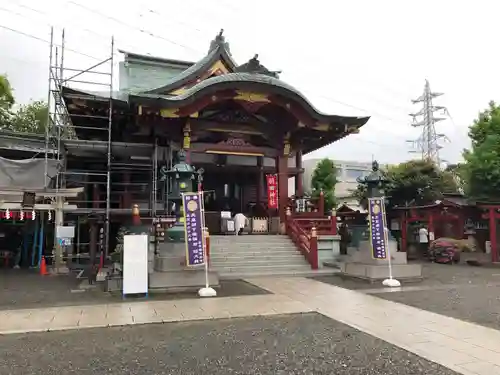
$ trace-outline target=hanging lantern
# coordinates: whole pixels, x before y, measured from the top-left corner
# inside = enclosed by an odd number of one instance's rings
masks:
[[[51,221],[52,219],[52,215],[50,209],[48,212],[48,221]]]
[[[20,220],[23,221],[24,219],[24,211],[20,211]]]
[[[36,220],[36,214],[35,210],[32,210],[32,220]]]
[[[5,217],[6,219],[10,219],[11,218],[11,214],[9,209],[6,209],[5,213]]]

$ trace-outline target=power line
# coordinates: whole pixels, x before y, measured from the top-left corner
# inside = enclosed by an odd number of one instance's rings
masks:
[[[73,1],[69,2],[83,8],[88,11],[110,19],[135,30],[138,30],[142,32],[146,32],[145,30],[132,26],[122,21],[110,16],[77,3]],[[322,96],[328,100],[334,101],[345,106],[360,110],[368,113],[377,115],[379,117],[384,118],[398,123],[402,122],[377,112],[372,110],[368,110],[361,108],[342,102],[335,100],[330,99]],[[40,14],[47,16],[48,14],[37,9],[32,8],[18,2],[16,4],[27,9]],[[97,33],[91,30],[84,28],[81,29],[83,30],[96,35],[103,38],[107,38],[106,36]],[[148,9],[148,11],[157,15],[161,17],[162,15],[157,10]],[[194,51],[195,50],[179,43],[167,40],[175,44]],[[3,8],[4,10],[9,11],[20,16],[26,16]],[[151,34],[150,36],[163,38],[162,37]],[[397,108],[403,108],[392,105],[392,107]],[[197,29],[196,30],[201,32],[201,30]]]
[[[0,28],[16,33],[35,40],[46,43],[46,44],[50,44],[50,41],[47,40],[28,33],[23,32],[0,24]],[[76,54],[90,58],[99,61],[103,60],[102,58],[98,58],[94,56],[72,49],[65,47],[65,49]],[[53,44],[59,47],[63,47],[61,45],[55,44]]]
[[[190,47],[184,45],[164,37],[156,34],[148,30],[138,27],[129,24],[117,18],[113,17],[91,8],[71,0],[67,2],[83,9],[87,11],[98,15],[101,17],[109,19],[128,28],[136,30],[146,35],[163,40],[169,43],[194,52],[199,54],[199,52]]]
[[[49,27],[53,27],[53,25],[47,22],[29,17],[25,14],[19,13],[12,10],[1,7],[0,6],[0,10],[11,13],[23,18],[32,19],[36,21],[44,24]],[[40,10],[32,8],[18,2],[13,4],[18,6],[39,14],[46,18],[51,15]],[[83,31],[94,35],[100,38],[107,39],[112,36],[107,36],[96,32],[87,28],[81,27],[80,26],[76,28]],[[60,30],[67,28],[63,25],[58,25],[57,28],[62,29]],[[103,41],[99,40],[103,45],[107,45],[109,43],[104,43]],[[72,28],[75,26],[71,24]],[[137,47],[132,47],[135,48]]]
[[[327,100],[368,113],[374,113],[380,117],[399,123],[401,122],[385,115],[353,105],[321,95],[320,96]],[[86,7],[73,1],[69,1],[72,3],[85,9],[90,12],[96,13],[102,17],[108,18],[128,27],[147,33],[147,31],[139,28],[134,27],[122,21]],[[46,43],[50,43],[49,41],[35,36],[31,34],[29,34],[3,26],[2,27],[9,30]],[[373,141],[358,139],[351,139],[351,140],[383,146],[395,146],[393,145],[377,143]],[[150,33],[148,35],[166,40],[171,43],[187,48],[194,51],[193,49],[184,45],[174,42]],[[93,56],[74,50],[67,48],[68,50],[79,54],[88,57],[98,60],[102,60]],[[46,15],[48,14],[24,5],[17,4],[40,14]],[[3,10],[16,14],[22,17],[26,16],[3,8]],[[104,38],[103,35],[94,32],[88,29],[83,30],[90,32]],[[389,132],[385,132],[394,136],[398,134]],[[150,12],[160,15],[158,12],[150,10]]]

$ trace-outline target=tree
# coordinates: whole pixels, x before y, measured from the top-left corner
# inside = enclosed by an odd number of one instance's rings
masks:
[[[322,190],[324,195],[325,207],[325,211],[329,212],[336,206],[335,197],[335,186],[337,183],[337,170],[333,161],[327,158],[320,160],[313,172],[311,183],[312,191],[312,196],[318,198]]]
[[[382,172],[387,181],[384,187],[385,193],[389,201],[389,206],[404,206],[410,204],[427,204],[443,197],[443,193],[458,193],[458,188],[456,180],[451,172],[447,171],[443,171],[431,161],[423,160],[411,160],[388,168]],[[361,204],[366,206],[366,187],[360,184],[353,194]]]
[[[13,110],[15,102],[12,88],[6,75],[0,75],[0,128],[18,132],[44,134],[48,117],[48,107],[46,103],[42,101],[33,101],[28,104],[19,106],[19,108],[15,111]]]
[[[0,75],[0,128],[5,126],[8,122],[10,118],[11,114],[11,110],[15,102],[12,88],[8,79],[6,75]]]
[[[48,108],[46,103],[42,101],[34,101],[28,104],[20,106],[16,113],[14,113],[7,128],[14,131],[20,132],[41,134],[45,134],[45,132],[48,116]]]
[[[470,150],[465,150],[463,155],[465,162],[461,171],[461,176],[465,183],[465,190],[468,195],[476,199],[496,201],[500,200],[500,107],[494,102],[490,102],[488,108],[480,113],[478,117],[469,128],[469,135],[472,146]]]

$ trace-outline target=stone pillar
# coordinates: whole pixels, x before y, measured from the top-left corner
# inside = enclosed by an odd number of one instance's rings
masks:
[[[298,196],[302,197],[304,194],[303,180],[302,163],[302,152],[300,149],[296,154],[296,168],[300,170],[296,175],[295,178],[295,194]]]

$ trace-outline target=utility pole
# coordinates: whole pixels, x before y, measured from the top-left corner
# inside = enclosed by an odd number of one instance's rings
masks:
[[[426,80],[424,91],[420,97],[412,101],[413,104],[423,103],[423,107],[416,113],[409,115],[413,117],[412,127],[420,127],[422,131],[421,135],[415,140],[408,140],[407,142],[413,146],[413,150],[409,152],[417,152],[421,154],[423,160],[430,160],[440,167],[441,160],[439,156],[439,151],[442,147],[440,144],[440,140],[449,141],[448,137],[443,133],[437,133],[435,125],[436,123],[446,119],[443,117],[435,117],[435,112],[442,111],[440,112],[448,116],[448,111],[446,107],[433,105],[433,99],[444,94],[441,93],[436,93],[431,91],[428,80]]]

